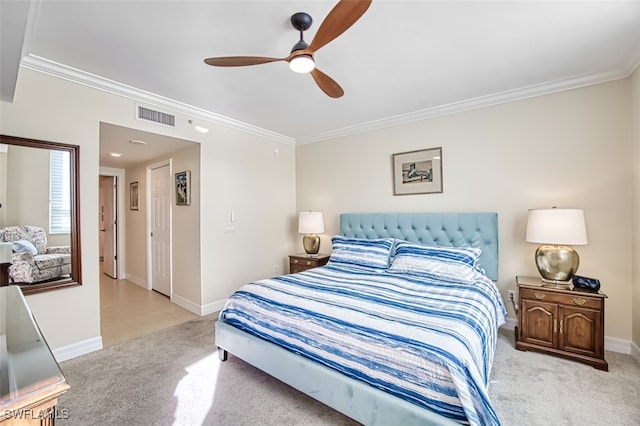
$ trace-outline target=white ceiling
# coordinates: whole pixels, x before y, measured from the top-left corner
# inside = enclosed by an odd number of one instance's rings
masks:
[[[161,158],[176,151],[191,147],[196,143],[159,134],[153,134],[143,131],[115,125],[107,123],[101,123],[100,128],[100,140],[101,142],[99,163],[101,167],[108,167],[125,169],[138,164],[147,162],[155,158]],[[111,153],[122,154],[122,157],[113,157]]]
[[[266,133],[282,140],[301,143],[490,104],[522,98],[629,76],[640,61],[640,1],[406,1],[374,0],[369,10],[351,29],[315,53],[317,67],[337,81],[346,93],[339,99],[328,98],[315,84],[310,76],[292,73],[285,62],[235,68],[216,68],[203,63],[204,58],[218,56],[286,56],[299,37],[288,21],[293,13],[305,10],[315,21],[304,37],[310,43],[319,25],[337,1],[270,1],[174,1],[160,0],[122,1],[37,1],[33,1],[23,30],[22,65],[119,89],[179,110],[183,109],[199,116]],[[8,71],[7,25],[3,25],[2,74]],[[3,24],[14,9],[8,6],[12,1],[2,0]],[[13,32],[13,42],[19,42],[19,33]]]

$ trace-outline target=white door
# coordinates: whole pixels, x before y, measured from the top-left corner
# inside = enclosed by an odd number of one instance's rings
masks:
[[[116,235],[117,221],[116,217],[117,197],[116,183],[117,181],[115,176],[102,176],[101,182],[103,197],[103,209],[102,213],[103,217],[102,230],[103,235],[102,242],[103,258],[102,269],[103,273],[113,278],[117,278],[116,261]]]
[[[150,177],[151,226],[151,253],[152,289],[171,297],[171,236],[170,215],[171,201],[170,168],[168,164],[151,170]]]

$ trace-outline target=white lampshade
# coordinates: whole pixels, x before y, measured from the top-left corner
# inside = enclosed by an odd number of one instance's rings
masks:
[[[10,242],[0,242],[0,264],[5,263],[11,263],[12,261],[12,243]]]
[[[563,209],[554,208],[550,209],[533,209],[529,210],[527,223],[526,238],[527,242],[542,244],[581,245],[586,245],[588,242],[585,222],[584,211],[580,209]]]
[[[304,54],[295,57],[289,61],[289,65],[291,70],[298,73],[307,73],[312,71],[315,67],[315,63],[311,55]]]
[[[316,234],[324,232],[324,227],[323,212],[314,212],[310,211],[308,212],[300,212],[299,215],[298,228],[298,232],[302,234]]]

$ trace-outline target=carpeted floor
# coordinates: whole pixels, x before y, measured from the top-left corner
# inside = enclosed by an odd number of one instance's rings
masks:
[[[58,425],[346,425],[357,425],[354,421],[287,386],[232,356],[224,364],[218,360],[213,339],[214,316],[208,316],[61,363],[61,368],[72,388],[60,399],[58,408],[68,414],[68,419],[57,419]],[[511,331],[501,333],[491,378],[490,395],[503,425],[639,425],[640,419],[640,365],[629,356],[607,352],[610,372],[602,372],[581,364],[537,353],[515,351]]]
[[[503,425],[547,425],[578,426],[595,425],[640,426],[640,364],[629,355],[606,351],[605,358],[609,364],[609,372],[605,372],[580,363],[536,352],[524,352],[515,350],[514,332],[501,330],[490,380],[489,394]]]

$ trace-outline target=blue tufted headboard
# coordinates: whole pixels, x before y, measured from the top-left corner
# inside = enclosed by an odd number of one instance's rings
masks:
[[[494,281],[498,280],[498,227],[497,212],[481,212],[479,213],[344,213],[340,215],[340,234],[347,237],[364,238],[370,239],[390,237],[428,245],[453,247],[470,246],[482,249],[482,253],[479,259],[480,266],[485,269],[487,276]]]

